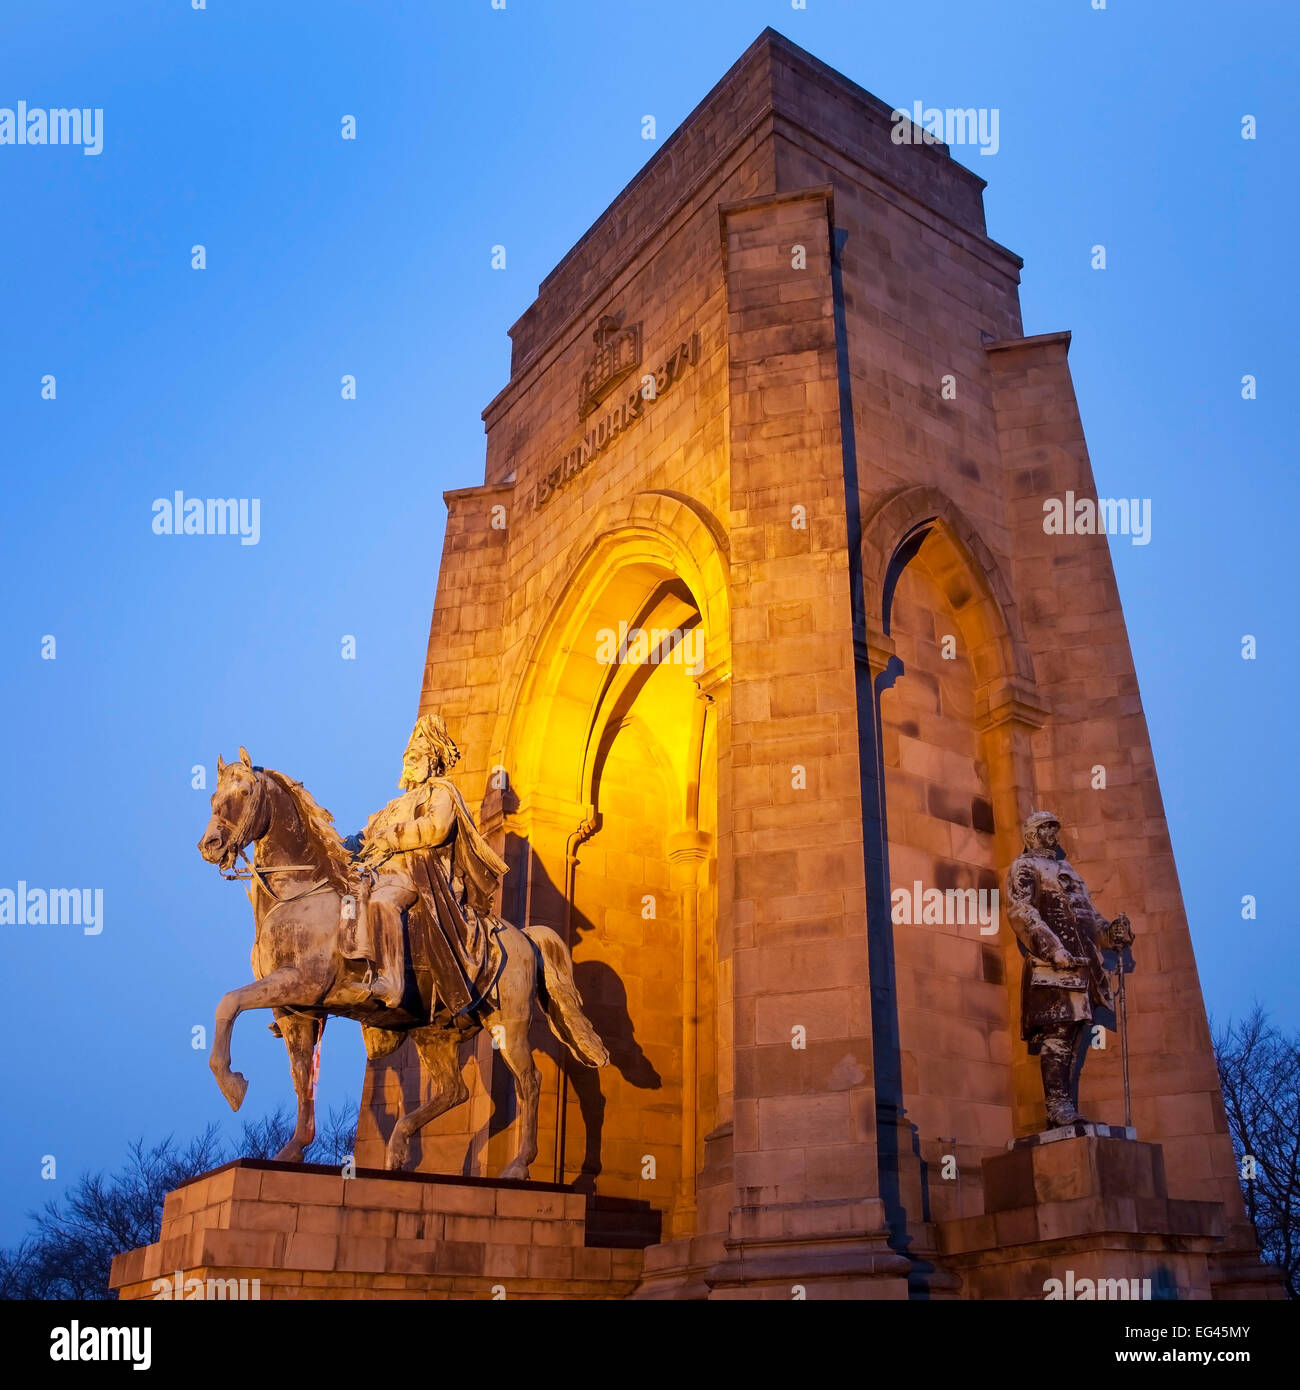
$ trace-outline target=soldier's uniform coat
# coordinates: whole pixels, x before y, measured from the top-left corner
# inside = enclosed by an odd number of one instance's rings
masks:
[[[1021,982],[1021,1031],[1031,1053],[1036,1053],[1043,1030],[1065,1024],[1093,1021],[1095,1008],[1112,1009],[1113,1001],[1101,950],[1112,948],[1110,923],[1093,906],[1085,883],[1063,854],[1058,858],[1046,854],[1025,852],[1012,863],[1006,882],[1006,914],[1024,954]],[[1061,970],[1048,963],[1057,943],[1084,964],[1079,969]]]

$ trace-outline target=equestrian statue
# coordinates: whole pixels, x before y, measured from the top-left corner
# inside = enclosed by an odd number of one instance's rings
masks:
[[[507,866],[482,836],[458,788],[446,776],[460,755],[440,716],[427,713],[419,718],[404,755],[400,795],[370,818],[364,830],[345,841],[305,787],[280,772],[254,765],[243,747],[234,763],[218,759],[211,818],[197,848],[227,878],[246,879],[254,917],[253,982],[227,992],[218,1004],[210,1066],[225,1098],[238,1111],[248,1083],[229,1063],[233,1021],[246,1009],[269,1008],[288,1052],[297,1101],[296,1131],[275,1157],[297,1163],[314,1137],[314,1058],[328,1015],[358,1020],[370,1061],[392,1054],[409,1034],[431,1083],[429,1100],[398,1119],[386,1146],[385,1167],[396,1171],[408,1163],[411,1138],[429,1122],[469,1098],[461,1072],[461,1047],[486,1027],[515,1081],[520,1113],[519,1148],[500,1176],[525,1180],[536,1154],[540,1077],[528,1038],[535,1005],[541,1008],[555,1034],[582,1065],[603,1067],[609,1054],[583,1010],[568,948],[555,931],[540,925],[517,927],[494,913],[493,900]]]

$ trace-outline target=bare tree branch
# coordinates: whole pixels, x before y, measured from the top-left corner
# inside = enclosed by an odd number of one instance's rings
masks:
[[[148,1149],[141,1138],[130,1144],[125,1164],[113,1174],[92,1173],[79,1176],[65,1196],[31,1215],[32,1231],[17,1247],[0,1251],[0,1299],[107,1299],[113,1297],[106,1286],[112,1256],[156,1240],[165,1196],[181,1184],[238,1156],[266,1158],[278,1151],[293,1133],[293,1121],[283,1106],[257,1121],[246,1121],[232,1152],[214,1124],[182,1149],[171,1135]],[[340,1165],[351,1157],[355,1141],[357,1107],[346,1104],[338,1110],[331,1109],[307,1158]]]
[[[1300,1039],[1287,1037],[1270,1024],[1258,1004],[1248,1017],[1214,1032],[1214,1047],[1227,1117],[1247,1209],[1264,1260],[1281,1268],[1290,1296],[1300,1298],[1300,1230],[1296,1230],[1300,1206]]]

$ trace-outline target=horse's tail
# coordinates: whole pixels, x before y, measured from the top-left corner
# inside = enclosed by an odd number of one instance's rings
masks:
[[[550,928],[538,924],[524,928],[525,933],[540,955],[543,977],[539,984],[539,992],[551,1029],[579,1061],[594,1067],[605,1066],[609,1060],[608,1051],[582,1009],[582,999],[574,981],[570,955],[561,938]]]

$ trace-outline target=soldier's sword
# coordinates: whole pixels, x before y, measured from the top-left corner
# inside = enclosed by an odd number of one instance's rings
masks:
[[[1118,1009],[1119,1015],[1125,1124],[1126,1128],[1132,1125],[1129,1061],[1129,1043],[1127,1025],[1124,955],[1125,947],[1117,952],[1118,984]]]

